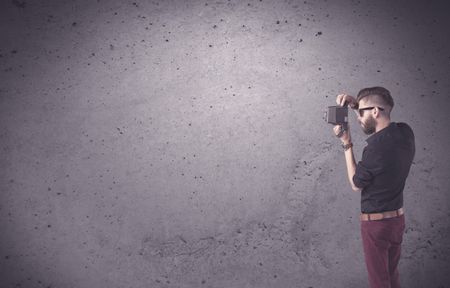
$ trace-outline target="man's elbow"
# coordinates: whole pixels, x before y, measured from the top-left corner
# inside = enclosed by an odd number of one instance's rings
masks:
[[[357,187],[354,182],[355,181],[351,181],[351,184],[352,190],[356,192],[360,192],[361,190],[361,188]]]
[[[362,189],[356,186],[355,183],[355,177],[354,175],[351,179],[350,183],[353,191],[358,192],[360,192]]]

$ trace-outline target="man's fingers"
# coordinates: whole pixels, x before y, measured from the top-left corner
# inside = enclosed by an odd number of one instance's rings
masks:
[[[335,134],[338,135],[340,133],[341,129],[341,125],[335,125],[333,129]]]
[[[344,106],[346,99],[347,95],[345,94],[339,94],[337,98],[337,104],[341,105],[339,106]]]
[[[339,96],[338,94],[336,98],[336,102],[339,106],[343,95],[343,94],[339,94]]]
[[[337,95],[336,99],[336,103],[340,106],[344,106],[346,102],[352,107],[356,103],[356,99],[352,96],[344,93]]]
[[[336,125],[334,128],[334,132],[336,137],[340,138],[344,134],[344,130],[342,129],[341,125]]]

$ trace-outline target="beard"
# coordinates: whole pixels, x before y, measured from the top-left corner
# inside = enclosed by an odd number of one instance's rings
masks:
[[[360,121],[362,128],[363,132],[367,135],[369,135],[373,134],[376,130],[376,125],[375,118],[374,120],[371,116],[370,119],[369,117],[365,123],[361,122]]]

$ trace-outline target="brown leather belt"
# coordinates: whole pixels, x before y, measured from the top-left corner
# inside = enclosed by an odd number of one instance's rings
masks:
[[[372,221],[379,220],[396,217],[400,216],[404,214],[404,210],[405,209],[401,208],[400,209],[392,211],[388,211],[379,213],[361,213],[360,218],[361,221]]]

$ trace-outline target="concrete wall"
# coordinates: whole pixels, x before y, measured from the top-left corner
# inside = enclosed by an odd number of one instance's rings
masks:
[[[440,2],[384,1],[277,1],[273,0],[161,1],[35,1],[13,0],[0,3],[0,190],[0,287],[368,287],[359,232],[359,194],[352,192],[346,177],[344,158],[340,144],[322,118],[325,107],[333,105],[338,92],[355,94],[363,87],[382,85],[391,91],[396,102],[392,119],[409,123],[416,135],[417,154],[404,192],[407,224],[400,270],[404,287],[450,287],[449,167],[449,70],[450,54],[448,9]],[[366,140],[354,117],[350,118],[357,160],[361,155]]]

